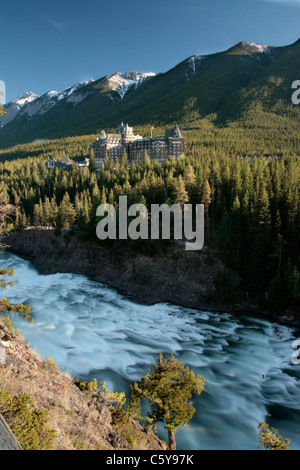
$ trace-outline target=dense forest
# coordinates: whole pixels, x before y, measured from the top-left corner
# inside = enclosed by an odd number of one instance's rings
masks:
[[[94,135],[24,145],[1,151],[0,176],[0,189],[4,202],[14,204],[18,207],[15,217],[11,220],[10,228],[21,230],[28,226],[46,226],[54,228],[58,232],[69,227],[80,238],[95,236],[96,220],[96,209],[99,204],[107,202],[117,206],[119,195],[128,195],[128,204],[139,202],[147,204],[149,210],[152,203],[204,203],[206,212],[205,243],[209,250],[216,250],[227,267],[216,280],[216,286],[220,292],[224,291],[224,300],[230,300],[230,273],[239,273],[242,287],[252,299],[267,299],[269,311],[276,316],[287,309],[295,314],[300,310],[300,257],[299,253],[300,223],[299,183],[300,165],[298,156],[299,140],[297,133],[277,132],[273,129],[230,128],[216,129],[210,123],[201,121],[192,128],[186,126],[187,150],[185,157],[168,161],[163,165],[146,157],[142,163],[139,159],[129,167],[125,153],[121,162],[107,159],[100,176],[94,172],[93,157],[89,148],[94,139]],[[90,168],[48,171],[44,165],[50,152],[57,160],[67,153],[71,157],[86,156],[90,158]],[[141,127],[134,130],[146,136],[149,130]],[[156,128],[155,135],[161,135],[164,129]]]

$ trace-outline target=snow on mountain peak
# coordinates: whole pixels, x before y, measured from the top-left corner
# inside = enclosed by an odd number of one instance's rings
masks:
[[[94,81],[95,80],[91,80],[87,81],[83,81],[62,91],[59,91],[51,90],[45,93],[42,97],[46,101],[54,99],[61,100],[70,97],[74,92],[80,88],[85,86]]]
[[[84,81],[80,82],[75,85],[68,88],[64,90],[60,93],[58,95],[58,100],[62,100],[62,99],[70,97],[74,92],[80,88],[84,87],[90,83],[91,83],[95,80],[91,80],[87,81]]]
[[[86,93],[80,93],[80,90],[95,80],[91,80],[89,81],[83,81],[62,91],[57,91],[51,90],[40,96],[30,91],[22,94],[17,99],[6,104],[5,107],[7,114],[1,117],[0,124],[1,128],[13,120],[17,115],[24,116],[30,119],[33,115],[42,115],[54,107],[58,101],[63,99],[75,105],[84,99]],[[73,92],[77,91],[77,93]]]
[[[39,96],[32,92],[26,92],[22,94],[15,100],[11,102],[21,107],[28,103],[32,102],[33,101],[38,98],[39,98]]]
[[[46,92],[43,96],[51,98],[53,96],[55,96],[59,94],[59,92],[54,90],[49,90],[51,91]]]
[[[251,48],[252,51],[253,49],[253,52],[263,53],[264,52],[268,52],[269,50],[269,46],[260,43],[256,43],[243,41],[242,44],[244,47]]]
[[[205,56],[198,55],[194,55],[190,57],[189,57],[187,61],[192,70],[193,74],[195,74],[197,69],[197,68],[205,57]]]
[[[136,86],[142,83],[147,78],[155,76],[156,74],[151,72],[147,73],[135,72],[120,73],[118,72],[108,77],[108,81],[112,89],[118,93],[122,99],[125,95],[131,86]]]

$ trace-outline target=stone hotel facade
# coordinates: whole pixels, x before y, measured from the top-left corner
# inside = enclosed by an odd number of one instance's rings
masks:
[[[133,128],[122,123],[116,129],[114,134],[106,134],[104,130],[101,131],[99,136],[92,146],[95,156],[97,171],[101,171],[102,166],[104,162],[107,153],[108,158],[121,161],[125,149],[126,151],[129,165],[136,160],[139,154],[142,162],[146,151],[151,159],[163,163],[168,159],[173,157],[177,158],[181,155],[185,155],[185,139],[183,131],[176,125],[173,129],[164,131],[166,136],[146,138],[146,139],[139,135],[134,135]]]

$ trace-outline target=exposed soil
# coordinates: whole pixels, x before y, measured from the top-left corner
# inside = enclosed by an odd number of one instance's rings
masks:
[[[27,391],[33,399],[35,407],[49,410],[47,426],[56,431],[56,437],[54,445],[57,450],[76,450],[76,442],[84,443],[84,449],[113,450],[125,450],[134,448],[147,449],[156,449],[161,450],[166,448],[165,444],[154,435],[145,431],[137,422],[133,421],[133,439],[137,437],[134,447],[121,435],[112,423],[112,415],[110,409],[110,401],[104,397],[99,397],[96,392],[87,397],[74,383],[74,379],[67,374],[62,372],[52,363],[44,360],[26,344],[20,334],[7,328],[4,323],[0,321],[0,347],[6,350],[6,365],[0,365],[0,389],[8,389],[15,397]]]

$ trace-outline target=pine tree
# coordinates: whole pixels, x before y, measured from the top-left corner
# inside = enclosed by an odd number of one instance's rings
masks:
[[[51,210],[50,215],[51,226],[54,226],[57,218],[58,209],[56,201],[55,196],[51,198],[50,206]]]
[[[109,193],[108,202],[109,204],[114,205],[115,198],[114,197],[114,192],[112,188]]]
[[[149,155],[146,149],[145,149],[143,157],[143,163],[145,168],[149,168],[151,165],[151,160]]]
[[[51,204],[48,197],[45,197],[45,201],[43,205],[43,218],[45,225],[49,226],[48,227],[52,225],[51,208]]]
[[[77,220],[81,215],[82,211],[82,206],[80,196],[78,192],[76,192],[74,204],[74,208],[76,215]]]
[[[269,198],[265,183],[260,179],[256,197],[255,206],[254,206],[252,223],[253,239],[253,244],[250,263],[250,268],[252,271],[252,283],[258,284],[262,289],[266,289],[267,287],[266,279],[268,278],[267,271],[268,261],[270,250],[271,219]]]
[[[39,204],[34,204],[34,225],[39,227],[43,225],[43,206],[41,201],[40,199]]]
[[[90,173],[95,173],[96,171],[96,162],[94,154],[94,151],[92,147],[90,148],[89,157],[89,169]]]
[[[164,359],[162,353],[158,357],[156,364],[151,364],[149,373],[138,381],[131,385],[130,406],[138,413],[140,409],[140,401],[142,398],[149,399],[151,410],[148,414],[148,424],[155,424],[163,420],[168,433],[170,450],[176,450],[175,434],[180,426],[187,424],[194,414],[196,410],[190,400],[193,394],[200,395],[204,387],[205,379],[200,375],[195,375],[184,363],[177,361],[173,355],[169,359]]]
[[[202,199],[201,203],[205,205],[207,209],[208,207],[211,202],[211,190],[209,182],[206,178],[205,180],[202,189]]]
[[[104,167],[105,170],[109,170],[109,165],[110,163],[107,151],[105,152]]]
[[[106,204],[107,202],[105,187],[103,187],[101,192],[101,196],[100,203],[102,204]]]
[[[123,154],[121,161],[121,168],[123,171],[128,169],[128,158],[127,153],[125,148]]]
[[[196,179],[195,172],[191,164],[190,164],[185,168],[184,175],[184,179],[185,183],[189,196],[190,200],[192,195],[192,194],[195,184]]]
[[[74,209],[73,205],[70,201],[69,194],[67,193],[66,192],[61,203],[59,207],[58,213],[58,217],[61,227],[66,228],[70,227],[74,222],[76,217],[76,213]]]
[[[100,191],[98,185],[96,180],[93,187],[91,192],[92,196],[92,201],[93,207],[98,207],[98,206],[100,203]]]
[[[175,203],[180,204],[182,207],[188,200],[188,194],[185,188],[185,184],[183,179],[181,175],[179,175],[179,176],[176,183],[175,194]]]
[[[206,218],[206,230],[207,236],[209,239],[209,206],[211,202],[211,188],[208,180],[206,178],[205,180],[202,187],[202,198],[201,203],[204,204],[205,208]]]

